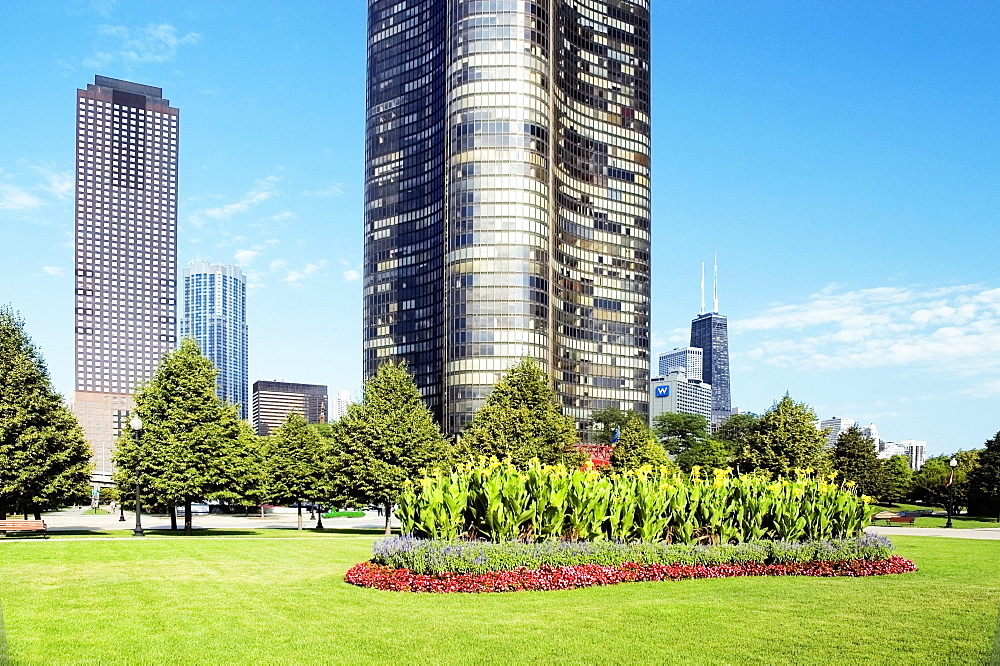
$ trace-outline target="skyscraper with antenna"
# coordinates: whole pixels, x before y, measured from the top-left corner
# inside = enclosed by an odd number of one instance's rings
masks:
[[[727,318],[719,313],[718,290],[718,265],[716,257],[713,262],[713,312],[705,312],[704,263],[702,263],[701,294],[701,312],[692,322],[691,329],[690,346],[703,349],[702,381],[712,386],[712,425],[717,428],[732,412],[731,405]]]

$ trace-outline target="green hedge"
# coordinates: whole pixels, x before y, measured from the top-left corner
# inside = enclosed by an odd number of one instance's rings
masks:
[[[407,569],[413,573],[441,574],[446,572],[479,574],[495,571],[507,571],[522,567],[535,570],[544,565],[556,567],[589,564],[614,566],[626,563],[674,565],[767,564],[800,563],[820,561],[883,560],[890,558],[892,545],[885,537],[865,534],[854,538],[802,542],[756,541],[733,544],[701,545],[654,543],[619,543],[607,541],[581,542],[549,541],[540,543],[424,540],[408,536],[386,538],[373,543],[373,562],[396,569]]]

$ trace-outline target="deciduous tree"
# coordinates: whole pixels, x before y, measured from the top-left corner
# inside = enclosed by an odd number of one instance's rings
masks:
[[[984,449],[979,453],[977,466],[969,474],[970,496],[970,511],[980,515],[996,516],[1000,524],[1000,431],[991,439],[986,441]]]
[[[296,504],[298,508],[298,529],[302,530],[302,502],[307,499],[313,500],[318,499],[321,473],[321,461],[322,441],[319,435],[299,413],[288,413],[285,422],[263,441],[263,491],[268,500],[280,504]]]
[[[418,389],[404,364],[386,362],[380,366],[375,375],[365,383],[363,402],[350,405],[345,415],[330,427],[335,445],[327,451],[331,457],[326,473],[325,485],[330,496],[349,498],[361,505],[379,504],[385,507],[385,533],[389,535],[391,514],[405,482],[419,480],[422,470],[448,466],[454,461],[454,450],[443,436],[431,413],[424,404]]]
[[[878,496],[885,502],[894,504],[900,502],[910,494],[913,482],[913,472],[907,458],[902,455],[894,455],[887,459],[880,461],[882,465],[881,471],[881,490]]]
[[[976,467],[979,453],[976,449],[970,451],[959,451],[952,455],[937,456],[927,459],[922,467],[913,474],[913,485],[910,497],[916,501],[939,506],[946,506],[951,500],[955,510],[968,504],[968,475]],[[947,483],[952,471],[950,464],[952,457],[958,462],[951,487]]]
[[[666,452],[674,455],[679,454],[693,447],[701,441],[708,438],[708,420],[702,415],[683,413],[662,413],[653,418],[653,431]]]
[[[612,469],[619,472],[637,468],[643,465],[650,465],[654,467],[667,464],[668,460],[665,451],[649,430],[644,419],[639,414],[632,412],[628,417],[620,433],[617,443],[613,446],[610,458],[610,464]]]
[[[873,438],[865,436],[856,425],[839,434],[833,453],[833,467],[845,481],[854,481],[862,495],[869,495],[885,501],[883,478],[884,465],[878,458]]]
[[[548,379],[534,360],[524,359],[510,369],[496,385],[484,404],[476,413],[462,434],[462,446],[475,456],[509,458],[515,466],[525,468],[533,457],[545,464],[564,464],[568,467],[580,467],[585,457],[576,446],[578,437],[573,419],[561,413]]]
[[[787,394],[760,418],[755,429],[747,437],[747,441],[738,455],[741,471],[762,470],[774,475],[790,475],[797,468],[806,469],[811,468],[821,473],[830,468],[830,456],[827,447],[827,431],[816,428],[816,413],[804,403],[796,403]]]
[[[184,338],[179,349],[164,356],[152,380],[140,387],[135,394],[135,411],[144,423],[138,443],[128,425],[119,440],[115,456],[115,483],[121,488],[134,488],[137,478],[143,495],[151,504],[185,506],[185,533],[191,533],[191,503],[203,500],[217,500],[238,504],[254,501],[259,495],[261,474],[259,445],[249,425],[239,419],[236,406],[223,404],[217,396],[215,379],[217,371],[209,359],[203,356],[194,340]]]
[[[33,512],[39,517],[40,512],[81,500],[87,496],[91,466],[91,451],[73,414],[63,403],[62,397],[54,391],[41,354],[25,333],[23,320],[7,306],[0,308],[0,518],[5,517],[8,511]]]

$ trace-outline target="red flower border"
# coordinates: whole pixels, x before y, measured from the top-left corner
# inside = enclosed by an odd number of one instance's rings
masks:
[[[345,576],[346,583],[389,591],[429,592],[463,592],[467,593],[570,589],[629,582],[752,576],[841,576],[858,577],[912,572],[918,570],[913,562],[897,556],[885,560],[852,560],[846,561],[773,564],[750,563],[717,565],[643,565],[632,563],[610,566],[592,564],[560,567],[543,566],[535,570],[524,568],[480,574],[415,574],[406,569],[395,569],[369,562],[360,563],[351,568]]]

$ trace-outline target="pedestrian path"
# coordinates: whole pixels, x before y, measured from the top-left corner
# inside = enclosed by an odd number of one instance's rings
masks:
[[[991,540],[1000,540],[1000,527],[996,528],[962,529],[898,527],[869,526],[865,528],[866,533],[877,534],[889,537],[895,535],[918,536]]]
[[[63,531],[103,531],[133,529],[135,525],[135,514],[128,511],[124,512],[125,521],[120,520],[121,513],[109,514],[84,514],[85,509],[68,509],[42,514],[43,519],[49,532],[57,533]],[[295,512],[285,513],[269,513],[262,517],[258,514],[193,514],[192,521],[195,529],[251,530],[256,529],[297,529],[298,517]],[[363,517],[349,518],[323,518],[323,527],[330,529],[384,529],[385,519],[368,510]],[[141,519],[143,530],[170,530],[170,516],[143,514]],[[309,520],[309,513],[303,513],[303,529],[316,527],[316,519]],[[183,528],[184,516],[178,516],[178,527]],[[393,517],[392,527],[399,528],[399,521]]]

